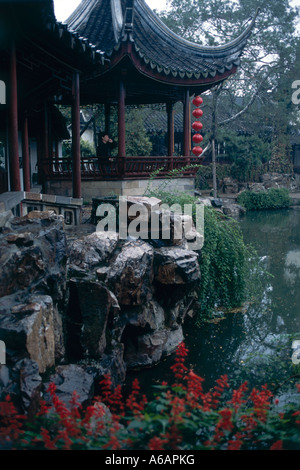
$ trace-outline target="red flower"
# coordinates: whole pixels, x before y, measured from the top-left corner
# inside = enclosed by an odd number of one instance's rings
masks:
[[[138,379],[134,379],[132,383],[132,390],[126,401],[126,405],[130,411],[131,410],[134,414],[140,414],[144,409],[146,402],[147,404],[147,399],[145,395],[144,394],[141,398],[140,395],[140,385]]]
[[[254,388],[253,389],[250,395],[250,399],[252,400],[254,407],[254,412],[256,416],[260,421],[265,422],[267,414],[268,409],[269,411],[270,405],[270,400],[272,396],[272,393],[268,390],[266,385],[262,386],[261,392]]]
[[[228,445],[227,450],[240,450],[241,446],[242,448],[243,442],[239,439],[235,439],[237,440],[230,440],[228,441]]]
[[[149,450],[164,450],[164,444],[168,442],[165,438],[163,441],[163,439],[156,437],[154,437],[150,439],[148,446]]]
[[[41,434],[44,442],[45,448],[49,450],[56,450],[57,448],[55,443],[51,440],[50,435],[48,430],[44,428],[41,429]]]
[[[185,362],[185,358],[188,354],[188,350],[185,346],[185,343],[181,342],[178,346],[176,350],[175,363],[171,366],[171,370],[173,371],[176,381],[177,384],[179,384],[179,381],[183,379],[188,369],[186,367],[184,363]]]
[[[194,408],[198,406],[199,406],[198,398],[203,396],[203,389],[202,384],[204,380],[204,379],[196,374],[191,370],[187,375],[186,377],[187,383],[187,400],[190,405]]]
[[[270,450],[283,450],[283,441],[281,440],[279,440],[275,442],[270,448]]]
[[[23,432],[23,423],[26,419],[26,416],[19,414],[16,408],[11,399],[10,395],[7,395],[4,402],[0,402],[0,442],[3,441],[10,442],[18,439]]]
[[[244,382],[238,389],[234,390],[233,389],[232,398],[230,402],[229,400],[229,404],[233,404],[234,406],[235,412],[237,412],[237,410],[241,404],[245,403],[246,401],[243,397],[248,388],[247,385],[248,385],[247,382]]]
[[[215,410],[216,409],[219,403],[219,399],[222,395],[225,389],[229,387],[228,381],[228,377],[227,375],[223,375],[218,379],[216,381],[217,385],[214,387],[214,391],[212,393],[212,406]]]

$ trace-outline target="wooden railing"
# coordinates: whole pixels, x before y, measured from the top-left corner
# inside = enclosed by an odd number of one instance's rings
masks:
[[[160,170],[158,177],[165,177],[171,170],[184,168],[182,174],[185,176],[193,176],[198,168],[192,168],[184,169],[187,165],[196,165],[202,162],[196,157],[142,157],[131,157],[113,158],[102,158],[90,157],[81,159],[81,176],[83,180],[121,179],[136,178],[146,178],[155,171]],[[60,158],[58,159],[48,160],[43,162],[43,172],[46,179],[72,179],[72,160],[67,158]]]

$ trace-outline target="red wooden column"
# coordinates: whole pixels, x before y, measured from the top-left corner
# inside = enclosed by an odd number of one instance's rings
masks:
[[[73,72],[72,97],[72,164],[73,172],[72,170],[73,182],[73,198],[81,198],[81,166],[80,143],[80,93],[79,72]]]
[[[171,103],[167,103],[167,119],[168,125],[167,123],[168,129],[168,154],[169,156],[173,156],[174,150],[174,121],[173,104]]]
[[[21,186],[19,164],[18,130],[18,103],[17,80],[16,48],[13,42],[11,46],[10,57],[10,65],[9,86],[10,90],[9,111],[9,144],[10,178],[10,191],[21,191]]]
[[[118,154],[119,158],[121,157],[125,157],[126,153],[125,134],[125,101],[126,93],[124,81],[121,78],[119,86],[118,110]]]
[[[183,139],[183,154],[185,157],[189,157],[190,155],[191,141],[190,143],[191,138],[190,119],[190,98],[189,91],[188,89],[184,91],[183,110],[183,134],[184,132]]]
[[[30,159],[29,148],[28,127],[28,118],[26,114],[25,114],[23,119],[22,140],[22,149],[23,171],[23,180],[24,190],[30,192],[31,185],[30,178]]]

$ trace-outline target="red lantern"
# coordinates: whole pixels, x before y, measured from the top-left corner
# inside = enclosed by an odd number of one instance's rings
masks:
[[[201,147],[197,146],[193,148],[192,151],[194,155],[198,157],[203,151],[203,149]]]
[[[197,108],[198,109],[193,110],[192,115],[197,118],[201,117],[203,115],[203,111],[201,109]]]
[[[203,100],[201,96],[197,96],[192,100],[194,101],[192,101],[194,105],[198,107],[199,106],[203,103]]]
[[[203,141],[203,138],[201,134],[197,134],[193,135],[192,139],[194,143],[199,143]]]
[[[203,127],[203,124],[201,122],[197,121],[196,121],[192,124],[192,128],[196,131],[200,131]]]

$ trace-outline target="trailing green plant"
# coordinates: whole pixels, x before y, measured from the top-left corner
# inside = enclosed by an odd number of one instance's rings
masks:
[[[200,305],[198,319],[199,321],[210,316],[216,308],[221,308],[227,310],[239,306],[248,299],[250,294],[248,281],[251,273],[257,264],[257,256],[255,250],[244,243],[243,236],[237,221],[227,217],[210,207],[205,207],[204,218],[204,244],[200,254],[199,260],[201,275],[201,279],[198,290],[198,296]]]
[[[170,367],[173,374],[173,384],[165,382],[155,386],[155,397],[149,401],[142,393],[137,378],[132,383],[132,388],[127,398],[124,397],[121,384],[114,387],[110,376],[106,374],[101,381],[101,395],[96,397],[91,405],[84,408],[78,403],[78,396],[75,391],[69,404],[62,403],[57,393],[55,384],[51,383],[48,390],[51,400],[48,404],[42,401],[40,411],[31,419],[19,414],[9,395],[0,404],[0,449],[61,450],[220,450],[281,450],[285,449],[300,450],[300,418],[299,403],[288,406],[283,410],[278,407],[278,400],[265,385],[259,388],[250,389],[246,381],[232,389],[226,374],[217,379],[214,387],[208,390],[204,390],[204,379],[196,374],[186,364],[188,351],[183,342],[177,348],[174,364]],[[300,384],[295,383],[295,387],[300,393]]]
[[[259,275],[262,271],[258,266],[258,257],[253,247],[246,245],[239,225],[237,221],[224,215],[210,206],[204,206],[204,244],[199,256],[199,263],[201,274],[201,279],[197,288],[199,303],[199,309],[197,319],[199,323],[210,317],[216,308],[223,308],[227,310],[239,306],[251,296],[249,279],[251,274],[255,273],[257,286]],[[164,203],[169,205],[178,204],[184,209],[184,204],[192,204],[192,214],[196,224],[196,206],[197,198],[183,192],[174,190],[168,190],[168,183],[179,174],[181,170],[174,170],[170,175],[169,179],[156,187],[152,186],[150,181],[145,194],[159,198]],[[156,177],[160,170],[151,175],[152,181]]]
[[[278,209],[290,207],[291,201],[288,190],[285,188],[271,188],[266,191],[257,192],[253,192],[248,190],[242,192],[237,198],[237,202],[245,207],[249,211],[255,210]]]

